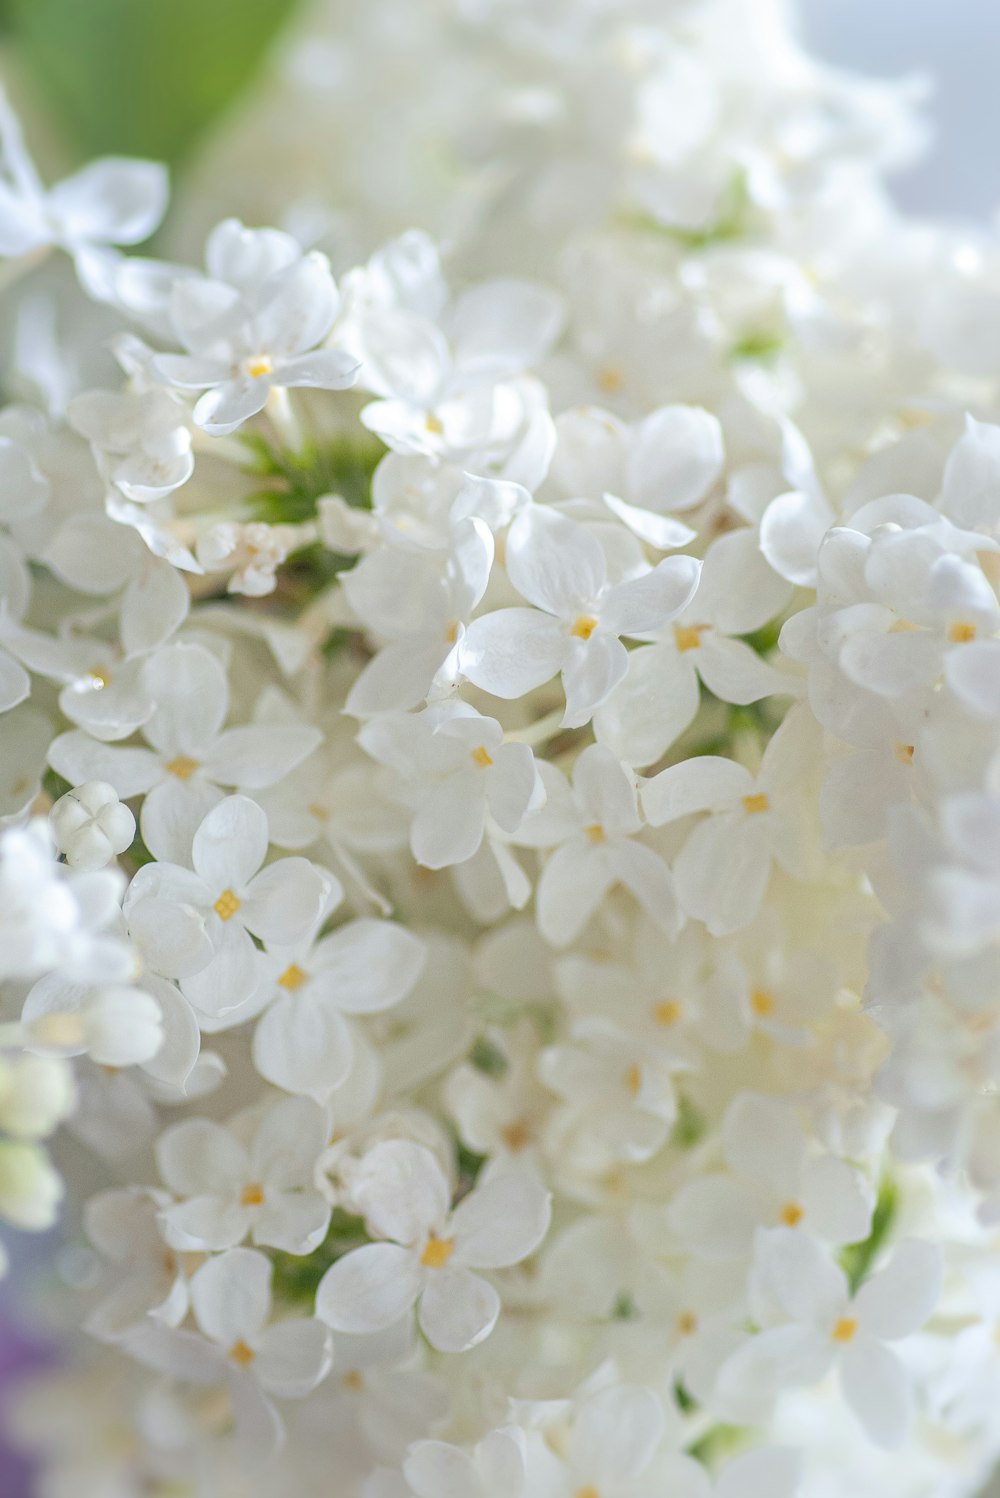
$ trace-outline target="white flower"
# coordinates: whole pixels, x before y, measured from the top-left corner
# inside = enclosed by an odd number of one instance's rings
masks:
[[[532,1176],[506,1168],[482,1182],[450,1212],[450,1187],[434,1156],[425,1147],[405,1141],[387,1141],[369,1150],[351,1181],[350,1205],[364,1216],[373,1234],[385,1240],[346,1253],[326,1272],[317,1292],[316,1314],[335,1330],[357,1333],[377,1331],[402,1318],[416,1302],[420,1326],[432,1345],[444,1352],[459,1352],[476,1345],[492,1331],[500,1311],[500,1299],[492,1285],[473,1270],[505,1268],[530,1255],[545,1236],[550,1216],[549,1195]]]
[[[576,1498],[580,1494],[596,1493],[603,1498],[650,1498],[664,1490],[656,1454],[666,1431],[666,1418],[662,1402],[652,1390],[636,1384],[620,1383],[591,1393],[577,1402],[567,1432],[559,1424],[545,1443],[529,1450],[529,1491],[545,1498]],[[561,1461],[553,1461],[548,1448],[563,1452]]]
[[[127,893],[124,910],[131,923],[141,918],[143,901],[157,901],[157,919],[163,921],[170,906],[181,907],[159,945],[160,961],[172,960],[172,973],[182,976],[185,995],[205,1014],[217,1017],[253,1002],[258,988],[268,977],[265,962],[253,939],[288,947],[313,928],[328,898],[329,876],[303,858],[286,858],[262,868],[268,849],[267,817],[263,810],[247,797],[233,796],[220,801],[198,826],[191,848],[192,869],[164,862],[147,864],[136,873]]]
[[[30,1232],[44,1232],[55,1224],[64,1192],[63,1183],[43,1147],[35,1143],[1,1139],[0,1144],[0,1217],[15,1227]]]
[[[101,1340],[117,1341],[144,1325],[149,1316],[168,1326],[179,1326],[190,1309],[187,1276],[182,1260],[165,1246],[159,1227],[159,1215],[169,1199],[162,1193],[134,1187],[101,1191],[88,1199],[84,1209],[84,1225],[87,1237],[103,1258],[115,1267],[117,1283],[88,1316],[87,1329]]]
[[[50,763],[74,785],[94,778],[109,782],[122,798],[145,795],[139,822],[144,842],[157,857],[176,862],[186,858],[194,832],[208,811],[224,797],[220,785],[250,790],[270,785],[311,753],[323,736],[312,725],[254,724],[223,730],[230,699],[226,673],[216,657],[201,645],[177,643],[157,652],[144,667],[144,682],[156,709],[141,729],[151,748],[122,748],[98,744],[81,731],[59,736],[50,749]]]
[[[155,388],[147,391],[125,392],[98,390],[84,392],[71,399],[66,413],[70,422],[91,444],[106,477],[128,501],[142,505],[163,498],[186,483],[195,469],[187,411],[179,400],[163,389]]]
[[[796,1498],[801,1488],[803,1462],[799,1452],[776,1447],[762,1446],[731,1459],[714,1479],[703,1464],[687,1457],[679,1457],[668,1464],[667,1473],[671,1498]]]
[[[0,94],[0,141],[6,180],[0,183],[0,255],[23,257],[51,245],[59,245],[73,257],[82,285],[93,295],[107,298],[117,257],[110,246],[138,244],[149,237],[158,226],[166,207],[168,192],[167,170],[157,163],[113,157],[97,160],[46,191],[24,146],[20,126],[4,94]]]
[[[756,777],[738,762],[711,755],[695,757],[659,772],[642,787],[642,807],[651,826],[659,826],[701,812],[710,813],[691,832],[673,865],[678,898],[687,914],[703,921],[712,935],[721,936],[743,928],[755,917],[767,889],[774,859],[795,878],[808,874],[813,860],[806,794],[814,750],[815,726],[801,710],[792,712],[769,742]]]
[[[501,725],[462,702],[450,702],[428,708],[419,715],[383,715],[364,725],[357,742],[374,758],[393,768],[401,779],[401,797],[417,806],[410,830],[410,847],[416,862],[433,869],[464,862],[477,852],[491,820],[506,834],[516,834],[533,802],[537,804],[542,793],[531,748],[523,743],[505,743]]]
[[[303,255],[294,238],[275,229],[249,230],[235,220],[226,220],[213,231],[206,246],[207,277],[180,277],[174,285],[169,309],[174,330],[187,353],[157,355],[152,367],[170,383],[182,389],[206,389],[194,408],[194,421],[214,436],[232,432],[265,406],[271,391],[290,387],[347,388],[355,381],[358,362],[344,351],[318,347],[330,332],[341,301],[326,257],[315,251]]]
[[[227,1383],[243,1452],[258,1457],[272,1456],[284,1439],[284,1429],[271,1398],[303,1399],[323,1380],[333,1363],[330,1334],[313,1318],[296,1318],[270,1322],[272,1265],[264,1255],[252,1249],[235,1248],[208,1260],[194,1275],[190,1283],[191,1303],[199,1332],[156,1328],[132,1335],[129,1345],[135,1354],[154,1368],[200,1384]]]
[[[519,698],[561,672],[566,699],[564,727],[582,727],[625,675],[629,655],[620,638],[653,632],[682,611],[696,591],[701,564],[689,557],[667,558],[652,569],[613,584],[609,581],[607,560],[598,540],[586,529],[553,510],[534,505],[517,515],[507,537],[505,561],[510,582],[534,608],[501,609],[479,617],[469,626],[460,650],[460,669],[475,685],[502,698]]]
[[[723,1154],[732,1175],[704,1173],[680,1189],[669,1207],[669,1224],[679,1240],[700,1255],[719,1259],[738,1258],[750,1253],[756,1228],[784,1226],[816,1234],[834,1245],[864,1241],[869,1234],[874,1203],[874,1190],[857,1169],[830,1155],[810,1155],[802,1129],[793,1107],[763,1095],[745,1093],[737,1095],[726,1111],[722,1129]]]
[[[657,925],[674,935],[682,926],[671,871],[658,853],[636,839],[643,826],[633,777],[606,748],[593,744],[581,753],[574,767],[571,794],[556,771],[543,776],[549,803],[525,822],[517,840],[532,846],[558,846],[545,863],[536,893],[537,920],[542,935],[554,946],[566,946],[582,932],[615,884],[623,884]]]
[[[74,868],[91,869],[103,868],[114,857],[129,847],[135,837],[135,819],[128,807],[122,804],[113,788],[105,782],[91,781],[78,786],[56,801],[49,815],[54,836],[69,865]]]
[[[157,1141],[157,1163],[166,1187],[183,1202],[164,1206],[161,1213],[167,1243],[180,1251],[231,1249],[249,1234],[254,1243],[296,1254],[309,1254],[323,1239],[330,1219],[330,1205],[311,1187],[317,1161],[328,1140],[328,1124],[324,1111],[308,1099],[288,1098],[270,1106],[245,1143],[236,1133],[207,1119],[188,1118],[166,1130]]]
[[[351,316],[349,341],[361,360],[365,386],[380,398],[364,407],[361,420],[394,450],[437,457],[465,454],[512,441],[525,415],[524,400],[513,381],[542,357],[558,335],[562,321],[562,306],[556,294],[525,280],[506,278],[474,285],[449,306],[435,248],[425,235],[412,231],[383,248],[364,271],[354,273],[354,290],[361,303]]]
[[[402,1471],[415,1498],[522,1498],[525,1488],[525,1463],[522,1434],[516,1429],[501,1429],[490,1432],[470,1453],[440,1441],[419,1440],[409,1449]]]
[[[259,1074],[279,1087],[323,1101],[350,1076],[357,1049],[349,1018],[380,1013],[400,1003],[417,983],[426,959],[425,943],[405,928],[387,921],[355,920],[316,941],[312,932],[300,944],[282,949],[271,945],[268,952],[272,989],[277,995],[257,1024],[253,1042],[253,1058]]]
[[[864,1283],[852,1298],[844,1274],[812,1239],[792,1228],[759,1232],[755,1276],[755,1319],[765,1322],[765,1329],[754,1335],[722,1366],[719,1388],[726,1394],[764,1400],[786,1386],[816,1383],[837,1367],[844,1397],[873,1442],[895,1450],[905,1440],[912,1416],[910,1385],[902,1362],[886,1344],[906,1337],[921,1329],[933,1310],[941,1289],[941,1262],[938,1248],[920,1239],[900,1242],[887,1266]]]

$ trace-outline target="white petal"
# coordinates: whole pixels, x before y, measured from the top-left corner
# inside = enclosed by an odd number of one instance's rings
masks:
[[[322,913],[326,902],[327,886],[320,869],[304,858],[288,857],[269,865],[253,878],[246,887],[240,918],[253,933],[267,943],[279,946],[290,946],[303,939],[314,926]]]
[[[548,680],[559,671],[568,652],[566,633],[556,621],[545,614],[531,609],[513,608],[494,611],[472,620],[459,647],[459,669],[473,684],[498,697],[513,699],[523,696]]]
[[[587,1477],[594,1476],[598,1484],[609,1482],[617,1486],[634,1482],[649,1464],[665,1432],[666,1421],[662,1403],[651,1390],[639,1386],[623,1384],[597,1393],[582,1403],[573,1422],[568,1452],[575,1471]]]
[[[600,544],[588,530],[554,510],[534,504],[517,516],[509,531],[506,552],[506,567],[512,584],[529,603],[567,620],[586,611],[586,605],[601,593],[606,580],[606,563]]]
[[[704,683],[712,693],[724,701],[736,704],[746,704],[774,694],[798,694],[802,689],[799,679],[787,672],[779,671],[765,661],[745,642],[715,634],[710,631],[705,634],[695,655],[695,663]]]
[[[572,640],[563,665],[563,686],[567,702],[562,722],[566,728],[581,727],[588,722],[593,713],[623,679],[628,668],[628,654],[622,642],[612,635],[599,633],[586,642]]]
[[[426,960],[426,947],[420,939],[394,922],[362,919],[348,923],[319,944],[314,955],[314,979],[343,1012],[354,1014],[375,1013],[391,1007],[405,997],[420,976]]]
[[[667,1212],[671,1229],[690,1250],[711,1259],[726,1260],[737,1259],[749,1252],[760,1220],[757,1201],[746,1185],[725,1176],[708,1174],[687,1183],[675,1195]]]
[[[219,802],[201,823],[193,839],[192,858],[195,870],[213,894],[226,889],[243,889],[263,863],[268,847],[267,815],[256,803],[244,796],[231,796]]]
[[[322,1102],[347,1078],[353,1062],[354,1048],[348,1028],[340,1014],[328,1003],[304,993],[280,998],[260,1019],[255,1031],[252,1050],[254,1066],[265,1079],[289,1092],[303,1094]]]
[[[417,863],[436,870],[472,858],[482,842],[486,815],[486,787],[481,775],[474,767],[450,777],[432,789],[414,819],[411,829],[411,850]]]
[[[268,1328],[259,1341],[253,1371],[265,1389],[279,1397],[300,1398],[311,1392],[322,1380],[333,1364],[332,1340],[326,1328],[313,1318],[282,1321]]]
[[[340,298],[326,257],[318,252],[310,252],[297,261],[271,273],[256,295],[255,331],[260,341],[260,350],[271,355],[292,356],[313,348],[325,338],[339,310]]]
[[[365,1217],[373,1233],[404,1243],[418,1243],[445,1218],[450,1202],[450,1189],[440,1165],[429,1149],[408,1140],[391,1139],[380,1142],[368,1151],[352,1173],[350,1187],[351,1207]]]
[[[844,1161],[831,1156],[825,1156],[809,1165],[803,1181],[802,1200],[807,1226],[831,1243],[838,1245],[863,1242],[869,1235],[875,1198],[873,1188],[861,1172]]]
[[[166,1129],[157,1142],[156,1153],[160,1175],[171,1191],[180,1196],[192,1196],[206,1194],[229,1196],[236,1193],[248,1175],[248,1160],[245,1150],[228,1130],[210,1120],[193,1118],[184,1120]]]
[[[227,1350],[242,1341],[252,1346],[270,1311],[271,1264],[265,1256],[253,1250],[236,1248],[207,1261],[191,1279],[192,1304],[197,1321],[205,1334]]]
[[[477,285],[462,294],[451,311],[448,326],[456,363],[495,378],[506,378],[520,373],[534,365],[548,350],[559,334],[564,316],[562,303],[555,293],[530,281],[513,278],[498,278]]]
[[[723,1147],[727,1162],[735,1173],[784,1197],[794,1198],[800,1187],[806,1156],[805,1140],[794,1108],[763,1094],[744,1093],[737,1096],[727,1109],[723,1125]]]
[[[885,1269],[868,1280],[859,1290],[854,1303],[862,1329],[877,1337],[890,1340],[904,1337],[920,1329],[930,1317],[940,1296],[942,1281],[942,1265],[940,1252],[936,1246],[923,1240],[907,1239],[899,1244]]]
[[[794,491],[777,497],[770,503],[761,520],[759,538],[761,552],[774,571],[789,582],[799,586],[814,587],[816,582],[817,559],[821,542],[834,517],[824,501],[816,495]]]
[[[462,1262],[475,1268],[502,1268],[518,1263],[533,1252],[545,1236],[551,1217],[551,1197],[537,1178],[525,1172],[506,1169],[478,1186],[463,1199],[452,1215],[451,1230],[455,1239],[455,1252]]]
[[[859,1331],[844,1354],[841,1365],[841,1381],[845,1399],[872,1441],[884,1449],[898,1449],[905,1441],[913,1416],[911,1391],[905,1370],[897,1356],[873,1337]]]
[[[167,206],[169,187],[167,169],[158,163],[127,158],[107,157],[91,163],[53,188],[49,195],[49,208],[59,221],[62,233],[71,241],[93,241],[122,245],[138,244],[149,237],[160,223]]]
[[[338,1260],[326,1271],[317,1289],[316,1315],[335,1330],[358,1334],[381,1331],[399,1321],[413,1304],[420,1290],[423,1274],[417,1256],[408,1249],[389,1243],[375,1243],[351,1251]]]
[[[698,407],[675,405],[661,408],[644,419],[636,430],[627,459],[628,499],[658,512],[690,509],[701,501],[718,478],[724,463],[724,448],[721,427],[716,417]]]
[[[748,925],[760,907],[769,880],[771,861],[768,831],[752,816],[721,814],[708,819],[695,828],[675,862],[674,872],[679,900],[688,914],[703,921],[713,936],[727,935]]]
[[[284,1252],[297,1255],[308,1255],[319,1247],[326,1235],[330,1223],[331,1209],[329,1202],[316,1191],[286,1192],[268,1190],[262,1205],[254,1211],[251,1229],[251,1236],[254,1244],[276,1248]]]
[[[740,796],[748,793],[752,785],[752,777],[745,767],[733,760],[713,755],[700,755],[668,767],[645,783],[641,795],[644,814],[651,826],[659,826],[697,812],[718,810],[735,803]]]
[[[638,635],[657,630],[679,614],[691,601],[698,587],[701,565],[697,559],[685,556],[665,559],[649,572],[619,584],[607,591],[601,605],[601,624],[618,635]]]
[[[631,766],[644,766],[654,763],[689,725],[697,712],[700,698],[697,675],[684,658],[670,648],[650,645],[629,652],[627,675],[594,715],[594,728],[598,741]]]
[[[803,1463],[801,1452],[773,1447],[765,1447],[747,1452],[728,1463],[720,1474],[716,1488],[716,1498],[796,1498],[801,1480]]]
[[[478,1344],[492,1331],[500,1312],[500,1299],[493,1287],[486,1281],[463,1267],[448,1267],[428,1272],[418,1307],[418,1317],[421,1328],[431,1345],[441,1352],[462,1352]]]
[[[614,872],[596,850],[581,849],[578,844],[569,843],[556,850],[546,863],[536,888],[536,907],[539,930],[549,943],[557,947],[568,945],[585,927],[614,881]]]

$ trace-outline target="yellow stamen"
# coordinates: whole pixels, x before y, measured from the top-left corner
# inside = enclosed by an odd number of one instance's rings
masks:
[[[671,1026],[679,1022],[682,1016],[683,1010],[682,1004],[675,1000],[668,1000],[654,1006],[653,1013],[656,1023],[663,1026]]]
[[[360,1393],[364,1391],[365,1386],[362,1374],[357,1369],[352,1369],[343,1375],[341,1382],[345,1390],[352,1393]]]
[[[750,1006],[759,1017],[769,1017],[776,1010],[776,999],[769,991],[759,988],[754,988],[750,997]]]
[[[530,1127],[522,1118],[502,1128],[501,1133],[501,1138],[506,1147],[513,1153],[518,1153],[529,1145],[533,1137]]]
[[[597,377],[597,382],[600,389],[607,394],[614,394],[621,390],[624,383],[624,375],[619,366],[610,363],[603,366],[599,371]]]
[[[87,675],[91,685],[94,690],[103,690],[111,684],[112,679],[110,673],[105,667],[100,666],[96,666],[89,669]]]
[[[589,841],[594,844],[600,844],[607,841],[607,836],[601,824],[596,823],[588,825],[585,829],[585,833]]]
[[[251,1366],[257,1354],[241,1339],[232,1346],[229,1351],[229,1358],[240,1367],[245,1368]]]
[[[975,640],[977,635],[977,624],[966,622],[957,622],[949,626],[947,633],[948,640],[953,644],[968,643]]]
[[[314,802],[307,805],[307,811],[317,820],[324,823],[328,822],[331,817],[330,811],[320,803]]]
[[[698,1323],[696,1315],[691,1310],[687,1310],[680,1313],[677,1318],[676,1327],[678,1334],[685,1337],[693,1335],[697,1329]]]
[[[700,647],[702,634],[707,630],[708,626],[702,625],[684,626],[675,624],[674,629],[675,644],[678,651],[682,653]]]
[[[471,758],[478,767],[483,768],[488,768],[495,763],[485,746],[481,745],[471,751]]]
[[[166,771],[182,781],[187,781],[199,767],[199,762],[185,754],[180,754],[165,765]]]
[[[601,1498],[601,1494],[595,1486],[589,1484],[584,1487],[577,1490],[572,1498]]]
[[[571,636],[586,641],[590,639],[598,625],[598,620],[595,616],[583,615],[577,617],[570,631]]]
[[[447,1264],[454,1251],[454,1239],[439,1239],[433,1236],[428,1241],[421,1256],[420,1264],[432,1269],[441,1269]]]
[[[907,765],[912,764],[915,750],[915,746],[911,744],[896,743],[894,747],[894,754],[897,760],[902,764]]]
[[[245,1187],[241,1195],[241,1205],[245,1207],[254,1207],[262,1205],[264,1201],[264,1189],[258,1184],[250,1184]]]
[[[248,374],[255,379],[273,373],[273,366],[271,360],[265,355],[261,355],[247,361],[246,368]]]
[[[858,1321],[853,1318],[841,1318],[835,1325],[832,1332],[832,1337],[835,1342],[846,1344],[852,1341],[858,1329]]]
[[[288,991],[294,991],[301,987],[308,979],[308,974],[293,962],[281,975],[276,982]]]
[[[781,1222],[786,1226],[792,1228],[797,1226],[802,1220],[805,1214],[803,1209],[797,1202],[789,1202],[782,1207],[780,1214]]]
[[[642,1087],[642,1074],[641,1067],[637,1064],[633,1064],[627,1068],[625,1075],[625,1087],[632,1097],[638,1097]]]
[[[759,792],[742,797],[742,802],[744,809],[748,815],[763,813],[769,809],[769,800],[766,794]]]
[[[425,429],[430,434],[438,436],[443,435],[444,431],[444,426],[441,420],[437,416],[432,413],[428,413],[425,420]]]
[[[225,889],[215,903],[213,908],[223,922],[230,920],[240,908],[241,902],[231,889]]]

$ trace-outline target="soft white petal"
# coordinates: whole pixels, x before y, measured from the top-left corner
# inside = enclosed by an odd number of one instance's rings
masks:
[[[421,1328],[431,1345],[441,1352],[462,1352],[476,1345],[487,1337],[494,1327],[501,1308],[500,1297],[488,1282],[465,1268],[449,1266],[428,1272],[418,1307],[418,1317]]]
[[[381,1331],[399,1321],[411,1307],[419,1293],[424,1274],[417,1257],[411,1250],[389,1243],[375,1243],[351,1251],[335,1262],[324,1275],[317,1289],[316,1316],[336,1331],[360,1334]]]

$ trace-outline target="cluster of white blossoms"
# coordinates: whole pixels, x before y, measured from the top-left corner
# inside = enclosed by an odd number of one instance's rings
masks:
[[[898,216],[883,180],[920,142],[910,91],[835,73],[801,52],[778,0],[371,0],[362,7],[323,2],[184,191],[157,260],[136,253],[166,211],[166,177],[154,164],[108,158],[45,188],[6,103],[0,112],[0,244],[13,336],[0,440],[0,1213],[15,1230],[62,1225],[46,1288],[73,1362],[22,1392],[12,1422],[43,1463],[41,1494],[102,1498],[973,1498],[1000,1453],[1000,432],[1000,255],[992,241]],[[63,250],[57,316],[31,284],[34,265]]]

